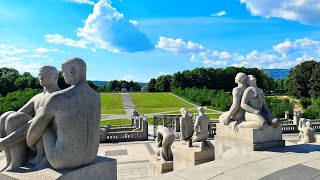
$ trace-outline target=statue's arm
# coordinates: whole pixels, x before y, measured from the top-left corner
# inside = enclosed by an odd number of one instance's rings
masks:
[[[250,93],[251,89],[248,88],[244,91],[243,96],[241,102],[241,106],[244,110],[248,112],[257,114],[258,112],[259,111],[253,108],[249,105],[248,104],[250,97]]]
[[[181,134],[180,139],[181,140],[185,138],[184,135],[184,133],[183,133],[185,129],[184,122],[183,124],[183,119],[184,118],[180,117],[180,130]]]
[[[272,114],[270,110],[267,105],[265,98],[263,96],[263,103],[262,107],[263,113],[264,111],[267,115],[268,113],[268,117],[271,113]]]
[[[28,130],[26,138],[27,145],[30,147],[33,147],[37,141],[41,138],[44,132],[48,126],[54,118],[54,113],[56,110],[54,105],[52,101],[54,100],[51,98],[49,99],[48,99],[42,109],[36,115],[31,121],[32,121]]]
[[[197,135],[198,134],[199,124],[199,118],[197,117],[194,123],[194,131]]]
[[[241,97],[239,97],[238,91],[237,89],[233,89],[232,93],[233,97],[233,101],[231,102],[233,102],[229,110],[229,112],[228,119],[229,119],[237,112],[240,107],[241,99]]]
[[[23,107],[18,110],[18,112],[22,112],[31,116],[33,116],[35,113],[34,105],[35,101],[38,96],[37,94],[36,96],[35,96],[28,101]]]

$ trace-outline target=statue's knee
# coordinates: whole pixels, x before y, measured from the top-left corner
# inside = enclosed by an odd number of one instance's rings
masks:
[[[8,133],[6,134],[14,132],[17,128],[21,127],[22,125],[26,123],[30,120],[32,119],[32,117],[24,113],[20,112],[13,112],[15,113],[11,113],[6,119],[5,127],[5,131]]]

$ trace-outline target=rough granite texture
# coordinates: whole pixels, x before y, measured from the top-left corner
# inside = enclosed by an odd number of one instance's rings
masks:
[[[215,158],[215,149],[211,141],[207,141],[208,144],[211,149],[202,150],[200,149],[198,144],[194,143],[194,147],[189,147],[184,145],[179,142],[175,142],[172,147],[174,163],[174,170],[179,170],[183,169],[214,160]]]
[[[153,176],[162,174],[173,171],[173,161],[168,161],[164,163],[160,161],[162,160],[158,157],[159,156],[153,155],[149,158],[149,164],[151,176],[152,174]]]
[[[54,170],[51,166],[47,164],[40,167],[30,169],[22,167],[15,172],[10,172],[6,171],[0,173],[0,180],[18,180],[16,179],[24,180],[51,180],[55,179],[64,180],[98,180],[102,179],[109,180],[117,180],[117,161],[114,159],[98,156],[97,156],[96,160],[92,163],[88,165],[77,168],[64,170],[65,169],[59,170]]]

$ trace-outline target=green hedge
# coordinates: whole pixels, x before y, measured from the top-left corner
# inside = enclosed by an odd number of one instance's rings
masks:
[[[4,112],[11,111],[16,111],[18,110],[32,98],[32,97],[41,92],[41,90],[37,89],[31,89],[27,88],[27,89],[15,91],[16,92],[8,93],[5,97],[1,97],[0,100],[0,114],[3,114]]]
[[[210,90],[205,88],[201,89],[193,88],[189,88],[181,89],[183,88],[178,88],[171,91],[175,94],[183,97],[202,106],[210,106],[215,109],[218,110],[225,111],[229,109],[232,103],[232,96],[229,94],[221,90],[218,91],[214,90]]]
[[[284,99],[282,99],[274,97],[266,97],[266,102],[269,108],[273,115],[280,118],[285,116],[284,115],[285,111],[288,111],[290,116],[292,117],[293,115],[293,111],[294,103],[290,102],[290,100],[286,98]]]

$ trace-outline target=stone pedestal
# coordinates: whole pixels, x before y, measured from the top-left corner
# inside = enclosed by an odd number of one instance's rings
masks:
[[[253,151],[261,150],[274,147],[284,146],[285,142],[282,138],[282,131],[281,126],[275,128],[271,126],[264,125],[261,129],[241,128],[236,132],[229,127],[219,123],[218,122],[216,132],[217,130],[217,134],[215,137],[215,154],[216,158],[223,158],[224,156],[235,155],[248,152]]]
[[[111,180],[117,180],[117,163],[115,159],[108,158],[99,156],[97,156],[95,162],[85,166],[73,169],[63,170],[56,170],[48,165],[43,166],[30,169],[28,168],[21,168],[14,172],[0,172],[0,180],[15,180],[19,179],[24,180],[35,180],[33,179],[42,180],[51,180],[55,179],[64,180],[98,180],[102,179]],[[3,164],[3,162],[0,163]]]
[[[173,161],[165,162],[167,163],[162,163],[160,157],[156,155],[152,155],[149,159],[149,162],[150,172],[152,176],[159,175],[169,172],[173,171]]]
[[[174,167],[172,168],[175,170],[179,170],[194,166],[211,161],[215,160],[215,149],[211,141],[207,141],[211,149],[206,150],[202,151],[199,146],[200,143],[194,143],[194,147],[188,147],[188,145],[184,145],[179,142],[175,142],[172,147]]]

